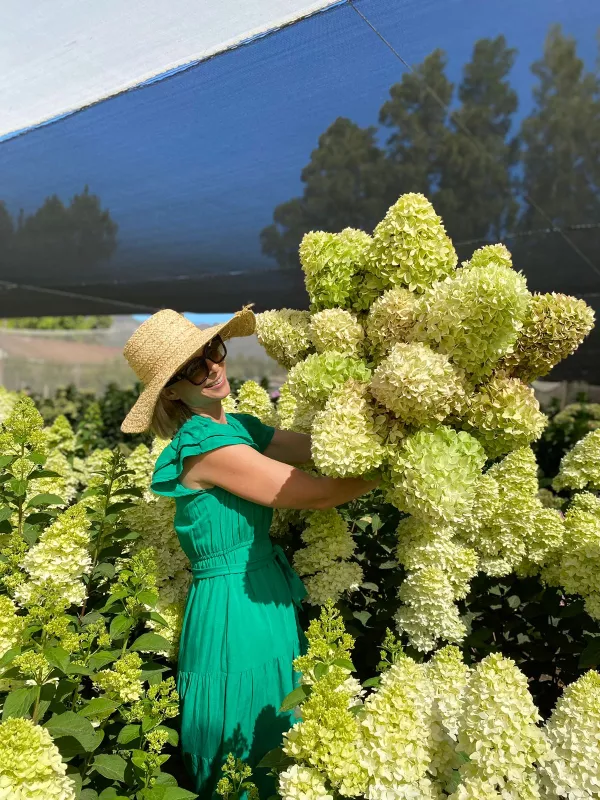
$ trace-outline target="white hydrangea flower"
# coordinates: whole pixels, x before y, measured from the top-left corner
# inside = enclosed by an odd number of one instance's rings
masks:
[[[586,488],[600,490],[600,427],[599,429],[590,432],[583,439],[579,440],[569,452],[565,454],[561,462],[558,476],[554,480],[553,487],[558,491],[565,488],[574,489],[582,489]]]
[[[25,555],[22,566],[29,575],[29,581],[18,587],[17,598],[25,604],[35,588],[42,590],[47,586],[60,591],[65,599],[70,603],[80,605],[83,601],[86,590],[81,578],[90,571],[92,561],[89,551],[89,535],[90,523],[83,504],[77,504],[60,514],[52,524],[43,531],[38,541]]]
[[[256,332],[259,343],[263,346],[268,355],[288,370],[307,356],[312,349],[309,334],[309,328],[310,316],[309,312],[284,308],[276,311],[272,310],[256,315]]]
[[[137,653],[127,653],[113,663],[113,668],[99,671],[93,679],[93,684],[96,689],[103,692],[108,697],[126,703],[133,702],[140,699],[144,690],[141,678],[142,672],[141,668],[143,661]]]
[[[541,771],[543,783],[552,798],[564,797],[568,800],[589,800],[600,796],[600,675],[594,671],[590,671],[565,689],[546,725],[550,754]]]
[[[285,800],[333,800],[333,794],[327,789],[322,775],[315,769],[294,764],[279,774],[279,796]]]
[[[266,425],[274,425],[276,420],[275,409],[268,392],[255,381],[249,380],[242,384],[237,395],[237,412],[253,415]]]
[[[365,323],[367,339],[367,345],[370,349],[372,358],[377,361],[386,354],[393,345],[400,342],[406,341],[415,322],[417,296],[405,288],[394,288],[383,293],[373,304],[370,309]]]
[[[236,400],[232,393],[229,393],[221,402],[222,409],[226,413],[235,413],[237,410],[237,405]]]
[[[47,730],[24,718],[9,718],[0,724],[0,800],[76,800],[76,787],[72,780],[66,776],[67,765],[62,761],[60,753]]]
[[[0,658],[17,644],[20,635],[26,622],[26,618],[18,615],[18,609],[14,602],[6,595],[0,595]]]
[[[375,419],[374,412],[367,400],[367,385],[356,381],[348,381],[344,385],[333,391],[323,411],[316,414],[312,428],[312,454],[315,465],[323,474],[333,477],[343,477],[360,476],[380,466],[384,456],[384,449]]]
[[[336,603],[345,592],[350,593],[357,590],[363,581],[363,570],[357,562],[340,561],[333,564],[317,574],[307,578],[304,582],[308,593],[307,601],[314,605],[324,605],[330,598]]]
[[[311,318],[309,331],[311,340],[317,352],[335,351],[343,355],[358,357],[362,356],[365,334],[362,326],[354,315],[350,312],[340,308],[333,308],[316,312]]]

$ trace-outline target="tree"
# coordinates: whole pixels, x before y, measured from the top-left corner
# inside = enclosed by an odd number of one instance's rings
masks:
[[[303,235],[310,230],[323,229],[334,232],[350,227],[372,230],[390,204],[385,156],[375,141],[376,128],[362,128],[350,120],[340,117],[320,136],[318,146],[311,154],[310,161],[300,175],[305,185],[303,195],[281,204],[275,208],[273,215],[274,223],[261,231],[262,252],[275,258],[282,267],[296,267],[298,263],[298,247]]]
[[[393,190],[390,202],[405,192],[420,192],[427,195],[435,204],[435,189],[440,184],[449,131],[447,127],[448,107],[452,99],[453,85],[445,76],[446,54],[438,48],[411,72],[405,73],[400,81],[390,87],[390,99],[380,108],[379,123],[393,130],[387,140],[387,157]]]
[[[513,226],[518,207],[514,194],[516,188],[514,172],[519,156],[517,138],[509,138],[513,115],[518,105],[517,93],[509,86],[508,75],[515,61],[516,50],[507,46],[504,35],[493,39],[481,39],[475,44],[471,61],[465,65],[458,95],[461,105],[450,117],[451,134],[445,139],[439,189],[435,199],[436,208],[443,218],[450,234],[457,242],[487,237],[498,240],[506,230]]]
[[[551,28],[546,39],[543,58],[531,65],[538,82],[534,92],[535,107],[531,115],[522,122],[521,135],[524,146],[523,160],[525,192],[545,211],[545,217],[532,205],[527,206],[521,218],[521,227],[528,229],[548,226],[550,220],[558,226],[595,222],[600,218],[600,79],[591,72],[585,72],[582,60],[577,56],[575,39],[564,34],[558,25]]]

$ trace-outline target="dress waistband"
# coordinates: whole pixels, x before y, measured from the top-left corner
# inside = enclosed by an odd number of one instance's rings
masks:
[[[258,570],[270,563],[275,563],[279,565],[288,584],[293,601],[299,606],[307,593],[306,589],[296,572],[292,568],[281,546],[273,545],[272,550],[262,556],[239,562],[218,564],[213,566],[204,566],[197,561],[191,568],[193,578],[202,580],[225,575],[246,573]]]

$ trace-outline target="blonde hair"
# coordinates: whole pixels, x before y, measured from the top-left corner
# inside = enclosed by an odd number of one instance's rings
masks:
[[[184,422],[192,417],[193,413],[183,401],[168,399],[162,392],[155,407],[150,428],[151,432],[159,438],[168,440],[172,438]]]

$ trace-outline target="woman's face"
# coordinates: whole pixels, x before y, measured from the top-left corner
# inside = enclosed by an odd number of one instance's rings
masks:
[[[230,394],[230,388],[226,373],[226,360],[216,364],[207,359],[207,365],[209,369],[208,379],[199,387],[187,380],[182,380],[164,389],[163,393],[169,400],[182,400],[190,409],[201,408],[206,408],[222,400]]]

